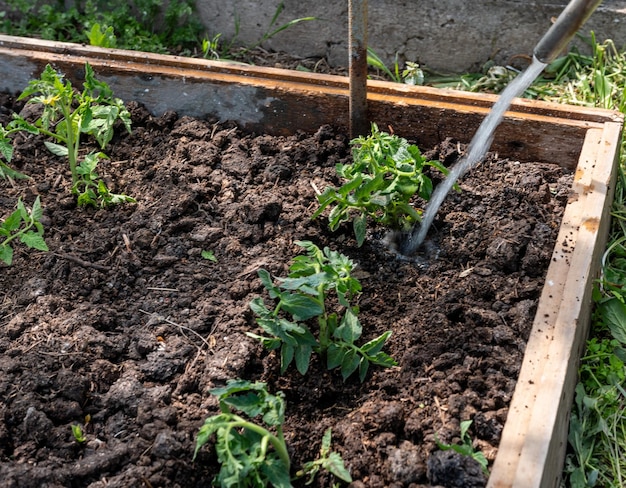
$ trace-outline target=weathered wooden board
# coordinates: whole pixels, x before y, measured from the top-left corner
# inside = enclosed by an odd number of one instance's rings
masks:
[[[245,129],[273,134],[291,133],[297,130],[314,131],[322,124],[331,123],[347,130],[349,122],[349,83],[345,77],[248,66],[237,64],[51,42],[0,35],[0,90],[20,92],[32,78],[37,77],[48,62],[63,72],[78,87],[83,77],[84,62],[90,62],[99,78],[110,84],[116,95],[125,100],[139,100],[155,115],[170,110],[200,117],[210,114],[219,118],[234,120]],[[425,147],[434,145],[447,136],[467,143],[497,97],[492,96],[374,81],[368,83],[369,118],[383,127],[391,126],[396,133],[413,140]],[[585,131],[590,128],[598,128],[606,121],[620,118],[613,112],[518,100],[512,106],[497,132],[492,148],[503,156],[525,161],[554,162],[573,169],[581,149]]]
[[[494,488],[558,487],[562,471],[567,439],[569,416],[576,382],[580,356],[588,333],[592,302],[591,296],[593,280],[599,275],[610,219],[609,215],[615,182],[618,150],[622,128],[621,124],[610,122],[601,129],[590,129],[587,133],[575,175],[572,195],[566,209],[527,346],[522,367],[488,486]]]
[[[617,112],[516,99],[498,130],[492,148],[507,158],[555,163],[576,171],[571,200],[567,206],[526,350],[525,357],[489,483],[490,488],[558,487],[567,441],[567,429],[578,365],[590,322],[592,284],[600,270],[600,257],[606,245],[623,120]],[[203,117],[209,115],[236,122],[246,130],[285,135],[299,130],[314,131],[325,123],[348,129],[348,78],[177,57],[41,41],[0,35],[0,90],[18,93],[50,63],[78,86],[83,78],[85,61],[91,64],[99,78],[109,83],[117,97],[141,102],[156,115],[171,109],[181,114]],[[368,110],[370,119],[427,148],[448,137],[467,143],[495,100],[495,96],[371,81],[368,85]]]

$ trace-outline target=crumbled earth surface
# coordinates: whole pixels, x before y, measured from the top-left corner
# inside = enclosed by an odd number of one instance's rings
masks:
[[[287,137],[243,133],[235,125],[168,114],[154,117],[132,101],[133,134],[119,130],[106,151],[110,157],[98,170],[112,190],[134,196],[138,202],[102,209],[76,207],[67,163],[47,151],[40,137],[16,135],[13,166],[33,179],[0,182],[0,216],[7,216],[20,196],[28,203],[41,196],[48,252],[33,251],[17,244],[13,266],[0,265],[0,477],[3,487],[207,487],[220,468],[210,442],[192,462],[197,431],[207,417],[218,413],[217,401],[208,391],[234,378],[264,381],[272,392],[283,391],[288,402],[284,429],[294,468],[317,457],[324,432],[332,427],[332,449],[341,454],[357,487],[484,486],[485,477],[473,461],[439,449],[436,440],[449,444],[460,443],[460,421],[474,420],[469,432],[476,448],[491,461],[495,456],[572,178],[553,165],[497,159],[493,154],[461,180],[460,191],[448,195],[430,232],[427,251],[411,259],[398,256],[384,244],[384,230],[372,228],[363,247],[357,247],[349,224],[331,233],[324,218],[310,219],[317,206],[315,189],[339,185],[334,166],[351,158],[348,138],[331,127]],[[363,290],[358,300],[365,341],[391,330],[385,350],[399,362],[395,368],[372,367],[363,384],[355,377],[343,382],[339,371],[328,371],[316,358],[304,377],[292,367],[281,377],[278,356],[245,333],[259,332],[248,304],[259,295],[270,301],[256,274],[259,267],[284,277],[293,258],[302,252],[296,240],[310,240],[351,257]],[[436,148],[422,148],[428,157],[452,165],[463,148],[454,141],[444,141]],[[11,96],[3,95],[0,122],[5,124],[13,110],[22,110]],[[72,435],[71,425],[81,425],[88,440],[79,444]],[[331,487],[334,479],[321,473],[312,486]],[[202,258],[202,251],[212,251],[218,262]]]

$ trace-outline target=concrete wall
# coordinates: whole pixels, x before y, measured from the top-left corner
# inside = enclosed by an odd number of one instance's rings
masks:
[[[479,69],[486,61],[493,60],[499,64],[507,64],[513,56],[531,54],[534,46],[550,26],[550,19],[557,16],[568,2],[562,0],[369,0],[369,44],[386,62],[391,63],[397,53],[400,61],[413,61],[433,70],[445,72],[461,72]],[[348,0],[284,0],[285,8],[276,24],[281,25],[295,18],[314,16],[320,20],[300,23],[280,33],[265,43],[264,47],[305,57],[327,57],[330,63],[336,66],[348,66]],[[280,0],[197,0],[197,9],[210,34],[222,33],[222,38],[228,39],[235,36],[236,18],[239,24],[238,41],[248,45],[257,42],[267,30]],[[626,0],[605,0],[580,32],[587,36],[592,29],[599,39],[613,39],[620,48],[626,46]]]

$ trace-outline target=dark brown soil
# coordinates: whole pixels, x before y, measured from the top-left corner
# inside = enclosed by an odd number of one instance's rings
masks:
[[[155,118],[132,102],[133,135],[120,132],[106,150],[111,159],[99,168],[113,190],[135,196],[139,202],[103,210],[77,208],[69,192],[70,178],[65,162],[48,154],[40,137],[16,137],[15,168],[33,177],[27,181],[0,181],[0,217],[8,215],[20,195],[29,203],[41,195],[49,253],[17,247],[13,267],[0,266],[0,475],[2,487],[208,487],[218,469],[214,450],[208,444],[192,463],[196,432],[206,418],[219,410],[208,390],[234,378],[265,381],[272,392],[284,391],[287,403],[286,436],[295,468],[317,456],[324,431],[332,426],[334,450],[340,452],[358,487],[484,486],[484,478],[473,462],[438,450],[435,440],[459,443],[459,422],[470,419],[475,448],[493,461],[572,179],[556,166],[497,159],[494,155],[461,180],[461,192],[448,196],[431,231],[429,254],[414,261],[396,256],[381,243],[382,232],[375,228],[362,248],[357,248],[349,225],[331,234],[324,219],[309,219],[316,207],[315,189],[338,184],[333,166],[351,157],[347,137],[329,127],[289,137],[244,134],[235,126],[168,114]],[[356,262],[363,291],[359,300],[365,340],[392,329],[393,334],[385,349],[400,363],[393,369],[372,368],[364,383],[325,370],[317,360],[304,378],[292,368],[280,377],[278,358],[244,333],[258,331],[248,305],[254,297],[265,294],[255,271],[261,267],[280,277],[301,249],[293,241],[306,239],[344,253]],[[443,141],[438,148],[425,148],[428,156],[452,165],[461,149],[454,141]],[[81,445],[73,439],[71,424],[82,424],[88,441]],[[5,123],[13,105],[5,95],[0,122]],[[332,479],[322,474],[312,486],[332,487]],[[217,263],[201,258],[202,250],[213,250]]]

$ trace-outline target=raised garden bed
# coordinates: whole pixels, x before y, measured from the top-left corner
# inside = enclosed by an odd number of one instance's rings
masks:
[[[589,321],[591,286],[605,242],[622,124],[620,114],[519,100],[514,104],[495,138],[495,155],[462,180],[462,192],[448,197],[432,233],[433,252],[417,261],[398,259],[374,235],[358,249],[348,228],[329,233],[324,220],[311,221],[317,187],[335,184],[333,165],[350,157],[346,137],[348,94],[346,78],[93,48],[0,36],[0,60],[7,69],[0,90],[16,94],[50,62],[79,86],[85,60],[120,98],[132,103],[134,135],[118,135],[108,151],[112,159],[105,176],[120,190],[139,198],[139,203],[98,212],[74,209],[54,158],[47,155],[40,140],[22,140],[15,164],[34,179],[15,188],[3,183],[2,207],[12,205],[18,192],[43,196],[50,253],[19,252],[13,267],[0,269],[3,282],[0,316],[3,378],[0,475],[15,487],[27,480],[77,486],[134,486],[202,486],[216,473],[212,451],[206,448],[194,465],[191,461],[196,430],[217,406],[206,390],[234,377],[265,380],[273,391],[286,391],[288,408],[287,437],[296,464],[315,457],[324,428],[333,427],[334,442],[359,486],[417,486],[435,480],[438,462],[451,474],[450,458],[436,457],[435,433],[443,442],[457,442],[459,420],[473,419],[472,437],[493,462],[489,486],[556,486],[561,472],[573,384]],[[278,359],[243,334],[256,329],[247,303],[264,292],[255,273],[260,266],[281,277],[299,249],[293,242],[305,238],[334,248],[354,259],[363,288],[361,318],[369,338],[392,329],[388,352],[400,362],[397,369],[374,368],[363,384],[315,365],[305,378],[294,371],[278,376]],[[372,81],[369,98],[371,119],[418,143],[425,152],[452,164],[495,98]],[[74,443],[69,426],[83,419],[90,414],[86,447]],[[480,476],[467,467],[457,475],[480,487]],[[214,250],[217,264],[200,258],[204,249]],[[317,486],[330,486],[322,476]]]

